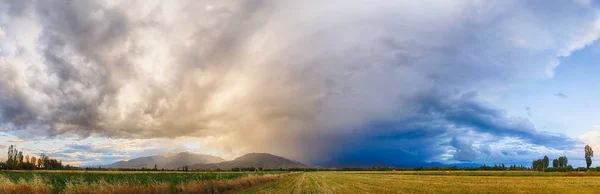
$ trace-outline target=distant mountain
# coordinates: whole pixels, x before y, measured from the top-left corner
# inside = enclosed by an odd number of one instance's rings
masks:
[[[362,163],[324,163],[319,165],[325,168],[335,168],[339,169],[344,168],[370,168],[374,167],[381,168],[415,168],[422,167],[426,168],[437,167],[450,167],[455,166],[460,168],[469,167],[479,167],[483,164],[473,163],[451,163],[429,162],[410,162],[398,164],[378,163],[368,163],[364,162]]]
[[[219,157],[214,156],[210,155],[199,154],[195,154],[187,152],[182,152],[177,154],[169,156],[155,156],[141,157],[125,161],[121,161],[111,164],[103,166],[101,167],[108,168],[153,168],[156,164],[158,169],[174,169],[188,165],[199,164],[217,163],[225,161],[225,160]]]
[[[167,169],[174,169],[188,165],[199,164],[203,164],[216,163],[225,161],[225,160],[219,157],[214,156],[210,155],[198,154],[193,154],[186,152],[182,152],[180,153],[175,155],[168,158],[169,159],[164,168]]]
[[[299,162],[291,160],[286,158],[265,153],[251,153],[237,158],[231,161],[227,161],[223,162],[206,164],[196,164],[188,166],[191,169],[225,169],[230,169],[238,167],[261,167],[267,169],[277,169],[282,168],[286,169],[291,168],[307,168],[311,167]]]
[[[111,164],[103,166],[101,167],[108,168],[153,168],[155,164],[161,168],[163,167],[167,160],[167,157],[163,156],[149,156],[147,157],[141,157],[125,161],[121,161]]]

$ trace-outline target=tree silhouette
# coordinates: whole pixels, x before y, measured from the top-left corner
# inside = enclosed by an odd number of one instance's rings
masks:
[[[559,166],[560,167],[566,167],[568,164],[568,160],[566,156],[562,156],[558,158]]]
[[[554,168],[558,168],[559,166],[559,160],[558,159],[554,159],[553,162],[553,166]]]
[[[8,151],[8,158],[6,162],[8,168],[11,169],[17,169],[18,165],[18,150],[17,150],[15,145],[10,145]]]
[[[592,163],[591,157],[593,157],[593,151],[591,146],[587,145],[586,145],[584,149],[585,149],[585,158],[587,166],[587,168],[588,170]]]
[[[23,163],[23,159],[24,159],[22,151],[19,151],[17,155],[17,160],[18,162],[16,163],[20,164]]]
[[[62,162],[56,159],[51,158],[42,153],[39,159],[33,156],[25,155],[22,151],[18,151],[15,145],[10,145],[7,152],[8,156],[6,163],[0,162],[0,169],[19,170],[28,170],[41,169],[58,170],[63,169]]]
[[[37,163],[37,158],[33,156],[30,158],[30,162],[35,166],[38,166],[36,165]]]
[[[549,165],[549,158],[546,156],[544,156],[543,161],[543,171],[545,171],[545,170]]]
[[[533,170],[542,171],[544,170],[544,160],[542,159],[537,159],[539,160],[534,160],[532,163],[532,168]]]

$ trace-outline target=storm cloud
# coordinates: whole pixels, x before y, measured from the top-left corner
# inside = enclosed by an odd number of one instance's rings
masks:
[[[562,135],[539,131],[525,118],[513,117],[484,99],[486,92],[498,90],[516,80],[546,79],[552,77],[560,59],[590,44],[600,36],[598,10],[591,5],[575,2],[523,1],[279,1],[111,1],[0,1],[0,129],[22,137],[94,136],[128,138],[218,137],[215,146],[250,151],[270,152],[312,163],[325,164],[343,163],[352,164],[382,163],[400,165],[412,162],[449,161],[471,161],[502,151],[489,146],[502,141],[514,141],[515,146],[532,145],[558,150],[569,149],[578,142]]]

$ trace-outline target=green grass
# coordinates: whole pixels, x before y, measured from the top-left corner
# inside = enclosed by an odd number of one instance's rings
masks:
[[[554,173],[528,172],[523,172],[311,172],[295,174],[279,181],[243,191],[242,193],[600,193],[600,177],[595,173]]]
[[[96,172],[92,171],[87,172],[83,171],[66,172],[62,171],[23,171],[19,172],[13,171],[0,171],[0,176],[8,178],[13,182],[17,182],[21,180],[30,181],[36,176],[47,182],[47,184],[52,185],[55,194],[63,190],[68,182],[73,181],[83,181],[87,183],[94,183],[103,180],[110,184],[127,182],[144,185],[152,184],[161,182],[169,184],[171,188],[175,188],[176,185],[191,181],[216,180],[226,180],[246,177],[250,175],[262,175],[266,173],[236,172],[224,172],[220,173],[200,172],[188,172],[184,173],[178,172],[122,172],[118,171],[106,172],[100,171]],[[268,172],[271,174],[279,172]]]

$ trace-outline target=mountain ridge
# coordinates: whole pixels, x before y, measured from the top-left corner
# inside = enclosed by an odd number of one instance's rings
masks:
[[[234,168],[239,168],[252,167],[268,169],[277,169],[281,168],[285,169],[294,168],[311,168],[311,166],[306,165],[302,163],[286,158],[280,156],[274,155],[267,153],[249,153],[230,161],[226,161],[217,163],[201,164],[196,164],[188,166],[189,169],[193,169],[214,170],[219,169],[228,170]]]
[[[129,168],[133,169],[140,168],[154,168],[154,165],[156,165],[158,169],[175,169],[183,166],[196,164],[203,163],[207,164],[212,163],[224,162],[225,160],[219,157],[210,155],[202,154],[196,154],[188,152],[181,152],[176,154],[167,156],[163,155],[157,155],[134,158],[129,160],[123,160],[110,164],[102,166],[100,167],[109,168]]]

